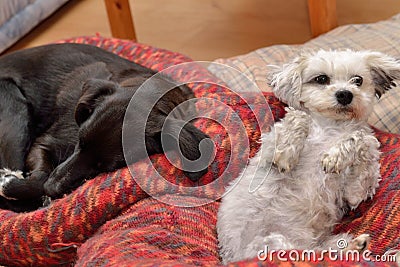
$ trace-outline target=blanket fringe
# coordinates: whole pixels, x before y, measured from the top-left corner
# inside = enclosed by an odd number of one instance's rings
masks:
[[[71,249],[77,249],[80,245],[80,243],[76,243],[72,242],[70,243],[55,243],[51,244],[49,248],[47,248],[48,251],[54,253],[56,253]]]

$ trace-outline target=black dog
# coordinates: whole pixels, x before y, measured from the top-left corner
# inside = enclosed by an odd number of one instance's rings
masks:
[[[18,211],[34,210],[42,205],[42,196],[60,197],[79,186],[86,179],[92,178],[100,173],[112,171],[150,155],[172,149],[181,151],[184,169],[195,170],[184,172],[191,180],[198,180],[208,169],[203,165],[211,159],[213,146],[208,136],[184,120],[184,114],[193,112],[193,106],[187,100],[193,98],[193,94],[187,86],[182,85],[178,86],[168,78],[160,75],[153,76],[155,72],[97,47],[79,44],[55,44],[23,50],[0,57],[0,169],[0,207]],[[124,150],[122,143],[122,130],[124,122],[133,136],[127,140],[128,148]],[[125,118],[125,112],[133,95],[139,99]],[[201,156],[200,141],[204,141],[206,155]],[[140,95],[134,95],[143,84]],[[144,139],[136,138],[142,134]],[[205,160],[197,162],[200,157]]]

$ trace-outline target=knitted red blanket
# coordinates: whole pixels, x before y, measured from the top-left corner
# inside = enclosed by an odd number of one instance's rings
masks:
[[[247,94],[246,100],[223,86],[204,68],[199,66],[176,71],[171,74],[177,78],[185,76],[195,77],[209,83],[195,82],[190,84],[197,97],[216,100],[229,108],[223,113],[210,109],[209,115],[232,126],[228,132],[220,123],[209,119],[197,119],[196,126],[211,136],[216,145],[216,154],[207,174],[196,184],[186,179],[182,172],[171,165],[164,155],[151,156],[152,164],[141,162],[115,172],[101,175],[87,182],[71,194],[53,203],[48,207],[29,213],[19,214],[0,209],[0,264],[11,266],[191,266],[220,266],[215,225],[218,201],[214,201],[222,192],[227,182],[237,177],[248,158],[257,151],[260,132],[257,117],[268,123],[284,115],[283,105],[271,94],[257,95]],[[336,228],[335,232],[349,232],[353,234],[368,233],[373,237],[369,248],[373,254],[372,260],[383,260],[378,257],[390,249],[400,249],[400,211],[399,136],[376,131],[376,135],[382,144],[381,171],[383,179],[375,197],[370,201],[361,204],[359,208],[347,216]],[[159,71],[168,67],[192,60],[179,54],[127,41],[97,37],[83,37],[67,40],[66,42],[86,43],[98,46],[143,65]],[[326,255],[317,261],[297,261],[288,255],[279,259],[269,259],[260,262],[256,259],[233,264],[232,266],[278,265],[287,261],[292,265],[324,265],[335,266],[350,265],[366,266],[371,264],[366,260],[359,262],[334,260]],[[265,100],[270,105],[273,117],[265,113]],[[236,127],[234,121],[239,120],[245,134]],[[146,185],[146,192],[138,185],[137,180]],[[156,178],[156,172],[171,183]],[[378,262],[383,266],[390,266],[391,262]],[[249,143],[249,151],[240,150]],[[197,190],[185,190],[189,187]]]

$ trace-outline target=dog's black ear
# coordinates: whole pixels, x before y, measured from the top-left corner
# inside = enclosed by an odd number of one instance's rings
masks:
[[[97,79],[88,79],[84,84],[82,90],[82,94],[79,100],[75,110],[75,121],[79,126],[83,123],[92,115],[98,104],[102,102],[106,96],[112,95],[115,91],[118,85],[115,83],[110,81]]]
[[[400,79],[400,61],[393,58],[382,53],[378,52],[367,52],[367,62],[370,68],[373,84],[374,82],[376,95],[379,98],[385,93],[393,87],[396,87],[396,83],[393,81]]]

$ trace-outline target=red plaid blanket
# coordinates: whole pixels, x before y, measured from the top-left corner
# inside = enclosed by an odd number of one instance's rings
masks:
[[[0,210],[0,264],[11,266],[181,266],[220,266],[215,225],[219,203],[215,199],[222,193],[227,182],[237,177],[243,165],[257,150],[260,131],[255,114],[267,121],[283,117],[283,106],[272,94],[258,95],[248,95],[245,101],[238,95],[226,88],[204,68],[200,67],[176,71],[173,76],[195,76],[211,83],[190,83],[197,97],[217,100],[230,108],[224,114],[212,109],[209,114],[233,125],[233,131],[228,133],[220,124],[208,119],[198,119],[196,125],[213,139],[216,145],[216,156],[200,185],[187,180],[182,172],[171,165],[164,155],[156,155],[151,158],[152,164],[141,162],[115,172],[101,175],[87,182],[71,194],[53,203],[49,207],[25,214],[18,214],[4,210]],[[374,255],[381,255],[390,249],[400,249],[400,211],[399,136],[376,131],[377,137],[382,142],[381,172],[383,180],[375,197],[347,216],[336,228],[335,232],[350,232],[354,234],[369,233],[372,237],[370,249]],[[67,40],[66,42],[86,43],[98,46],[158,71],[177,64],[192,60],[179,54],[127,41],[97,37],[83,37]],[[232,266],[250,266],[287,264],[299,266],[325,265],[330,266],[368,266],[371,262],[336,261],[325,256],[317,261],[294,261],[289,255],[285,258],[260,261],[256,259],[232,264]],[[239,118],[245,130],[246,136],[234,127],[233,118]],[[273,117],[262,114],[265,101],[269,103]],[[144,192],[137,182],[137,178],[149,185]],[[242,154],[240,148],[249,143],[249,153]],[[155,179],[156,173],[160,174],[171,183]],[[374,265],[388,266],[394,264],[379,262]],[[185,188],[198,188],[192,192]]]

